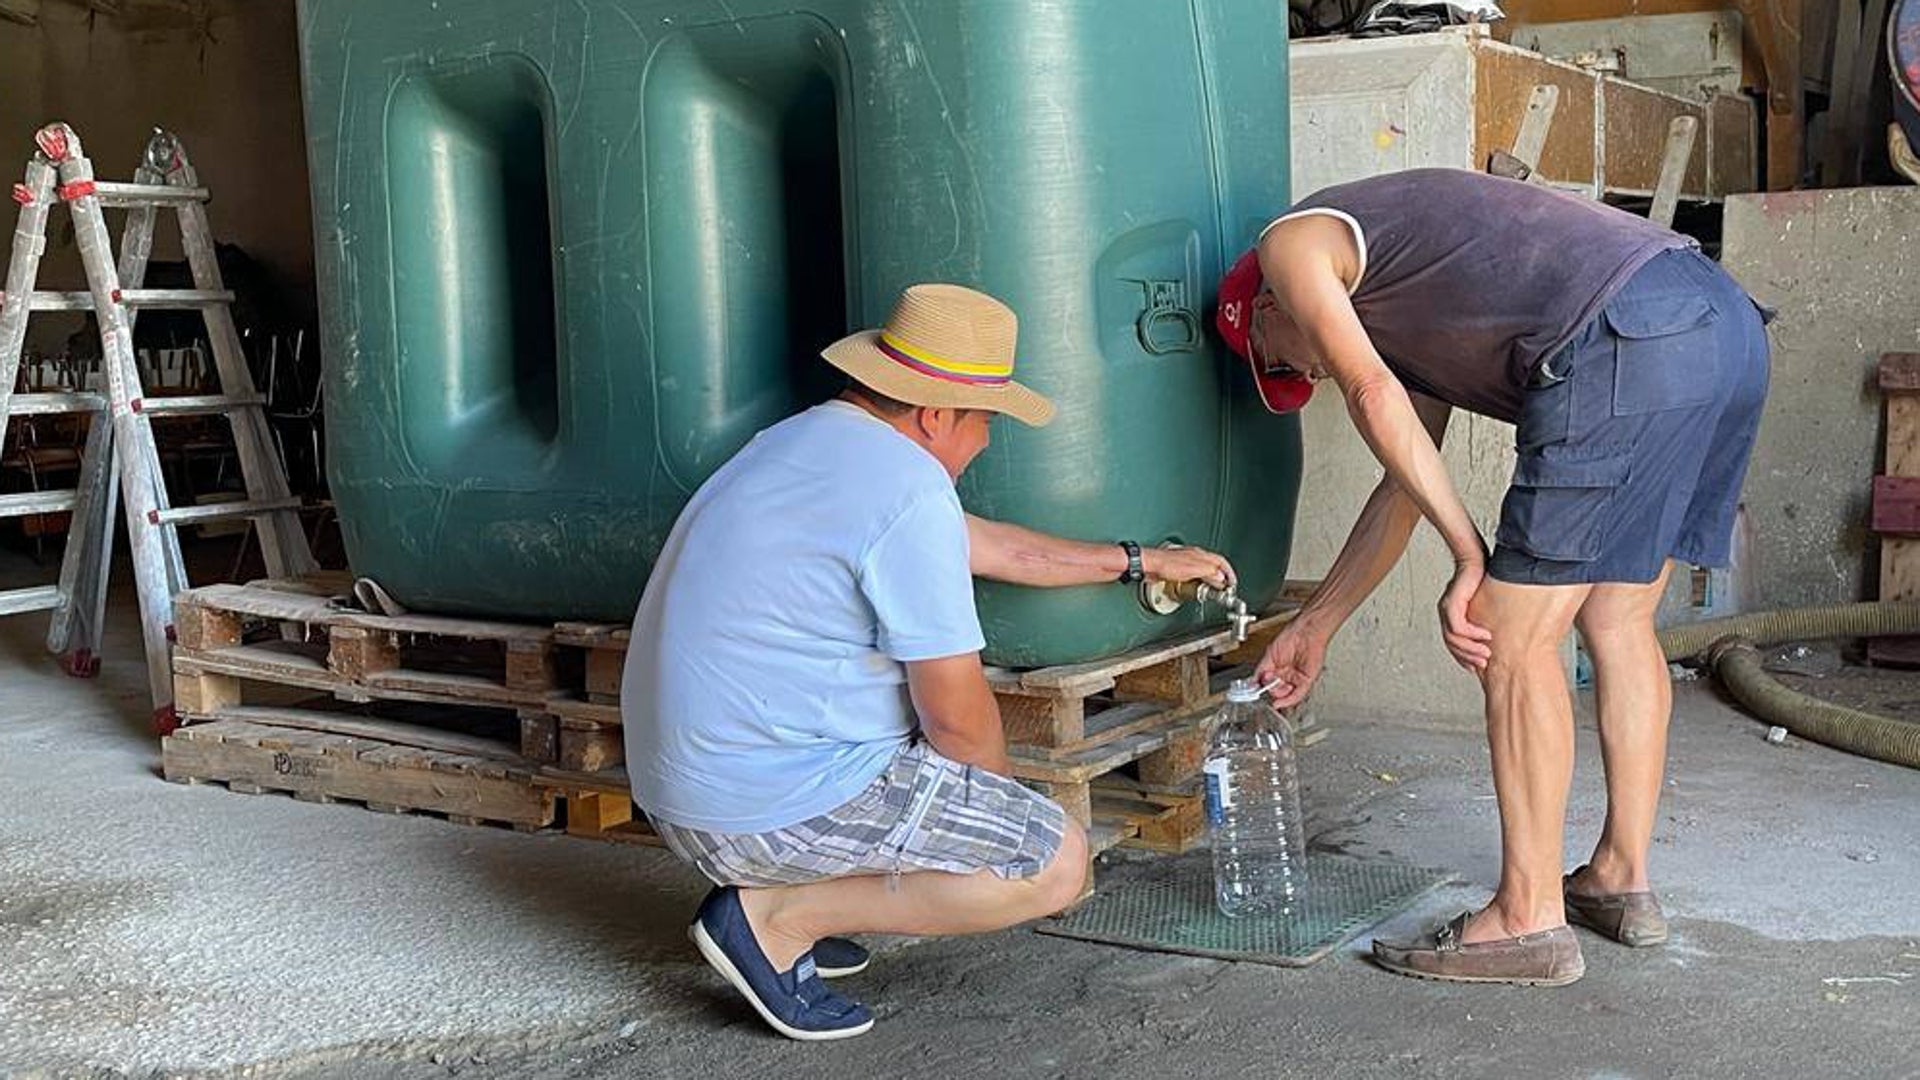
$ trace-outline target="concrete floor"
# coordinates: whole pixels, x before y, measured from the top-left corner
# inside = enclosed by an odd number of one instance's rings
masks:
[[[851,1043],[805,1047],[776,1038],[690,953],[681,928],[703,886],[663,853],[160,782],[131,615],[121,596],[106,671],[93,683],[69,681],[39,652],[37,616],[0,623],[0,1076],[246,1073],[318,1077],[955,1076],[990,1067],[1009,1076],[1608,1076],[1920,1076],[1920,844],[1920,775],[1792,741],[1777,749],[1701,681],[1678,686],[1672,767],[1654,865],[1676,932],[1667,948],[1636,953],[1585,935],[1588,977],[1565,990],[1454,987],[1390,977],[1364,961],[1365,937],[1313,969],[1286,970],[1142,953],[1014,931],[974,939],[892,944],[848,988],[876,1007],[876,1031]],[[1332,735],[1303,759],[1322,845],[1453,869],[1461,878],[1386,930],[1446,917],[1482,899],[1496,874],[1497,824],[1479,732],[1382,716],[1328,717]],[[1583,719],[1569,852],[1592,842],[1601,809],[1596,741]],[[1160,866],[1130,858],[1105,870],[1107,887]]]

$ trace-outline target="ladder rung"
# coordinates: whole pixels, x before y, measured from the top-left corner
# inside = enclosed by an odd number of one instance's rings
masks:
[[[57,585],[47,585],[0,591],[0,616],[47,610],[57,607],[61,603],[62,595]]]
[[[202,187],[180,187],[119,182],[96,181],[95,192],[103,207],[124,207],[205,201],[211,197],[209,191]]]
[[[164,289],[126,289],[118,293],[123,306],[139,308],[176,309],[204,308],[233,302],[234,294],[226,290]],[[36,291],[32,296],[30,308],[36,311],[94,311],[92,293],[82,291]]]
[[[155,523],[176,526],[186,524],[256,516],[283,511],[297,510],[302,504],[298,496],[280,499],[249,501],[219,502],[152,512],[150,516]]]
[[[0,518],[12,518],[40,514],[59,513],[72,510],[77,501],[77,492],[72,490],[51,490],[0,495]]]
[[[260,406],[265,402],[260,395],[231,395],[156,397],[140,398],[136,410],[151,416],[178,417],[229,413],[241,407]]]
[[[59,393],[33,393],[15,394],[10,398],[7,412],[14,416],[29,415],[79,414],[97,412],[106,406],[105,396],[95,393]]]

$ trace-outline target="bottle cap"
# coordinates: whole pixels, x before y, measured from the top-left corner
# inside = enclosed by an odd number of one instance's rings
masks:
[[[1263,697],[1264,691],[1252,678],[1235,679],[1230,685],[1226,696],[1228,701],[1232,703],[1246,703],[1257,702]]]

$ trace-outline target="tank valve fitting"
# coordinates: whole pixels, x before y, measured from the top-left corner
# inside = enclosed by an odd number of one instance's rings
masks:
[[[1140,584],[1140,602],[1148,611],[1162,615],[1171,615],[1187,603],[1207,604],[1216,603],[1222,607],[1237,643],[1243,643],[1255,618],[1232,584],[1223,588],[1201,581],[1169,582],[1151,579]]]

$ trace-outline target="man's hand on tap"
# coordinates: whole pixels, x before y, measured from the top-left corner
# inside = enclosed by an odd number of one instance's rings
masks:
[[[1156,547],[1141,549],[1142,570],[1149,579],[1177,583],[1189,581],[1200,581],[1221,589],[1235,586],[1237,578],[1231,565],[1225,557],[1198,547]]]

